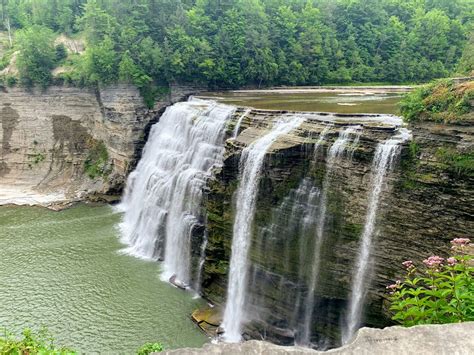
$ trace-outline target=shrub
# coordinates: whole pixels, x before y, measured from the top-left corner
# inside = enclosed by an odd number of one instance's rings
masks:
[[[17,62],[21,82],[25,85],[30,86],[37,84],[43,87],[47,86],[51,83],[52,77],[51,71],[54,67],[56,62],[56,54],[53,42],[53,33],[50,29],[36,25],[29,28],[18,31],[17,38],[19,52]]]
[[[147,343],[142,346],[137,352],[137,355],[146,355],[150,354],[154,352],[160,352],[164,349],[163,348],[162,344],[157,342],[158,343]]]
[[[5,330],[3,335],[0,336],[0,354],[23,355],[68,355],[77,354],[73,350],[62,347],[61,349],[54,346],[54,341],[46,329],[47,328],[42,328],[36,333],[29,329],[23,330],[21,339],[19,339]]]
[[[89,151],[88,155],[84,163],[84,169],[88,176],[92,179],[99,177],[104,177],[108,175],[110,171],[108,164],[109,157],[107,149],[105,145],[102,141],[97,141],[91,138],[87,143],[87,147]]]
[[[451,173],[457,177],[474,177],[474,151],[468,151],[464,153],[460,153],[455,150],[443,148],[439,148],[436,153],[436,156],[442,163],[446,165],[447,171]]]
[[[62,61],[67,58],[68,55],[67,50],[64,44],[61,43],[55,46],[55,54],[56,62],[58,63]]]
[[[400,111],[406,121],[410,122],[421,121],[450,122],[458,122],[468,118],[468,115],[472,109],[472,102],[474,99],[474,82],[468,82],[456,85],[452,80],[441,80],[432,84],[418,88],[405,95],[400,102]]]
[[[435,324],[450,323],[474,320],[474,283],[473,276],[474,272],[472,246],[468,238],[458,238],[451,241],[453,255],[445,259],[439,256],[431,256],[423,261],[423,267],[419,268],[411,261],[406,261],[402,264],[406,269],[406,275],[404,280],[399,280],[386,288],[390,291],[390,299],[391,305],[390,309],[393,313],[392,319],[404,326],[411,326],[421,324]]]

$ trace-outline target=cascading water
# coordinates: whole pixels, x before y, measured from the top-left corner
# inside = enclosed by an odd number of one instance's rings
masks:
[[[240,183],[237,191],[236,208],[236,214],[234,222],[232,248],[228,283],[227,300],[223,318],[224,340],[231,342],[237,342],[241,340],[241,329],[244,318],[244,305],[247,286],[248,270],[248,253],[250,245],[252,228],[260,178],[260,173],[266,153],[272,144],[281,136],[288,133],[293,129],[297,127],[305,120],[301,117],[291,116],[284,116],[275,123],[271,131],[245,148],[242,152],[240,164]]]
[[[202,189],[213,168],[223,163],[225,124],[234,111],[234,107],[192,98],[188,102],[178,103],[168,108],[157,123],[153,126],[141,159],[135,171],[131,173],[127,183],[127,188],[120,209],[125,212],[121,225],[122,241],[129,246],[123,251],[138,257],[155,260],[164,258],[164,267],[163,278],[167,280],[173,276],[182,284],[189,284],[191,276],[190,265],[190,241],[193,228],[201,219],[200,205],[202,197]]]
[[[243,120],[251,111],[251,109],[247,109],[243,112],[245,113],[242,113],[237,122],[233,132],[233,139],[236,139],[239,133],[241,125]]]
[[[297,341],[298,344],[304,346],[310,346],[312,317],[314,312],[314,304],[315,292],[317,287],[321,257],[321,249],[324,238],[324,229],[326,221],[327,203],[329,189],[334,166],[337,161],[349,146],[349,152],[353,151],[359,140],[362,131],[360,126],[356,126],[347,128],[340,133],[338,138],[331,147],[327,155],[326,172],[323,184],[317,220],[313,253],[312,267],[309,282],[308,290],[303,319],[303,327],[301,335]]]
[[[303,284],[307,276],[305,271],[311,260],[308,250],[312,244],[313,235],[312,231],[315,226],[315,221],[319,204],[320,191],[309,178],[304,178],[296,189],[290,191],[279,207],[274,209],[270,225],[260,229],[255,248],[263,258],[270,253],[281,254],[281,258],[272,261],[268,260],[266,269],[257,263],[253,263],[254,274],[260,273],[260,277],[254,277],[250,284],[251,296],[249,301],[250,313],[254,319],[259,320],[262,314],[274,313],[274,309],[270,306],[266,305],[263,299],[265,285],[271,285],[273,293],[278,294],[278,298],[287,303],[294,305],[294,313],[288,321],[288,328],[295,334],[301,331],[300,316],[300,308],[305,301],[303,287],[298,287],[299,284]],[[270,271],[282,267],[288,275],[295,274],[295,280],[282,278],[275,283],[275,275]],[[292,254],[292,244],[297,244],[298,248],[294,252],[298,255]],[[298,268],[294,274],[294,267]]]
[[[370,184],[368,206],[364,228],[362,233],[361,242],[356,267],[354,272],[348,311],[346,322],[346,327],[343,331],[342,342],[344,344],[351,340],[360,325],[362,316],[362,309],[366,293],[368,280],[367,279],[370,266],[370,262],[372,245],[372,237],[375,230],[379,201],[384,186],[385,178],[393,167],[394,160],[400,151],[401,144],[411,138],[410,132],[405,129],[399,129],[399,134],[384,142],[378,144],[376,150],[372,166],[372,178]]]

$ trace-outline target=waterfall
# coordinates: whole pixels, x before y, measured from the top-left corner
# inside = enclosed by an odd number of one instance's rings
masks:
[[[274,312],[274,304],[269,305],[265,303],[265,287],[270,287],[273,294],[284,303],[294,304],[294,312],[290,319],[285,319],[288,323],[288,331],[296,332],[300,326],[299,317],[300,304],[304,301],[304,294],[302,285],[306,276],[305,271],[310,260],[308,250],[311,244],[312,236],[318,204],[320,191],[309,178],[303,178],[296,189],[292,189],[279,206],[273,209],[270,224],[259,228],[256,240],[252,248],[258,256],[258,262],[253,262],[251,266],[254,277],[250,279],[249,296],[246,301],[246,307],[252,320],[260,320],[268,316],[273,317],[278,317]],[[287,277],[281,277],[279,281],[275,282],[276,275],[273,271],[279,268],[284,269]],[[279,259],[267,258],[268,254],[273,255],[279,255]],[[292,250],[292,244],[297,244],[299,248]]]
[[[201,220],[200,206],[203,186],[215,166],[222,164],[224,149],[225,124],[236,108],[214,102],[191,98],[188,102],[178,103],[168,108],[157,123],[152,128],[141,159],[134,172],[130,173],[125,194],[120,209],[125,212],[120,228],[122,233],[121,241],[128,245],[124,252],[142,258],[154,260],[164,258],[163,278],[167,280],[173,276],[181,284],[189,284],[191,276],[190,265],[191,260],[190,246],[193,229]]]
[[[251,109],[246,109],[242,115],[239,118],[234,129],[233,134],[233,139],[236,139],[239,133],[240,127],[243,120],[251,111]]]
[[[205,261],[206,255],[206,248],[208,244],[208,237],[207,230],[204,234],[204,238],[202,243],[201,245],[200,254],[197,272],[197,275],[195,279],[194,288],[194,289],[198,298],[201,292],[201,284],[202,272]]]
[[[385,178],[392,168],[394,161],[400,150],[400,144],[412,138],[410,132],[405,129],[400,129],[399,134],[388,140],[378,144],[375,153],[372,166],[372,176],[369,191],[368,207],[355,270],[353,280],[346,323],[346,328],[343,332],[342,339],[343,345],[352,339],[353,335],[360,325],[362,316],[362,309],[367,287],[367,277],[370,265],[370,261],[372,244],[372,237],[374,233],[380,196],[383,190]]]
[[[316,226],[312,265],[307,297],[305,304],[302,333],[297,342],[299,345],[308,346],[310,345],[312,319],[314,310],[314,300],[319,274],[321,254],[321,249],[323,242],[325,222],[326,223],[327,201],[331,178],[334,166],[337,161],[344,153],[347,147],[351,155],[359,140],[362,131],[359,125],[354,127],[349,127],[340,132],[338,139],[332,145],[327,155],[326,170],[319,206]]]
[[[253,222],[261,170],[266,153],[270,147],[280,136],[288,133],[293,129],[297,127],[305,120],[301,117],[289,116],[283,116],[274,126],[270,132],[252,143],[242,151],[240,163],[240,183],[237,191],[236,206],[236,214],[233,229],[233,236],[226,305],[223,318],[224,340],[231,342],[237,342],[241,340],[241,329],[244,316],[244,305],[247,286],[248,270],[248,253],[250,245]]]

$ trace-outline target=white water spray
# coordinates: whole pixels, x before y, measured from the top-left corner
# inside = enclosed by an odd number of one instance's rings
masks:
[[[251,232],[253,224],[261,170],[266,153],[273,143],[281,136],[288,133],[293,129],[297,127],[305,120],[301,117],[284,116],[277,122],[269,133],[252,143],[242,151],[240,166],[240,183],[237,191],[236,214],[233,229],[233,236],[228,285],[227,300],[223,318],[224,340],[230,342],[239,342],[241,338],[241,330],[244,319],[244,305],[247,288],[248,270],[248,253],[251,241]]]
[[[378,143],[372,165],[372,178],[369,191],[369,197],[368,208],[359,251],[357,263],[353,277],[352,290],[349,302],[349,309],[346,322],[346,329],[343,330],[342,343],[345,344],[352,339],[361,322],[363,305],[367,289],[367,278],[370,266],[370,261],[372,246],[372,238],[375,230],[377,213],[381,194],[383,190],[385,178],[392,168],[394,160],[400,151],[400,145],[411,138],[410,132],[405,129],[400,129],[398,135],[382,143]]]
[[[168,108],[157,123],[152,128],[141,159],[136,169],[129,177],[123,201],[119,208],[126,212],[120,225],[122,233],[121,241],[128,245],[124,252],[146,259],[156,260],[164,257],[164,266],[163,279],[167,280],[173,275],[181,284],[190,284],[190,239],[194,225],[199,222],[201,215],[200,206],[202,195],[202,189],[215,166],[222,164],[224,149],[225,124],[236,108],[214,102],[190,98],[188,102],[178,103]]]

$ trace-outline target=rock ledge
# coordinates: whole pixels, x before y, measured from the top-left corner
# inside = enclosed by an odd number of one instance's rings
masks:
[[[217,354],[247,355],[254,354],[271,355],[298,354],[330,354],[343,355],[378,354],[389,355],[414,354],[418,355],[445,354],[471,354],[474,347],[474,322],[439,325],[424,325],[407,328],[396,326],[383,329],[361,328],[353,342],[343,347],[326,351],[318,351],[300,347],[284,347],[261,341],[254,340],[238,344],[207,344],[200,348],[186,348],[166,351],[162,354],[184,355]]]

